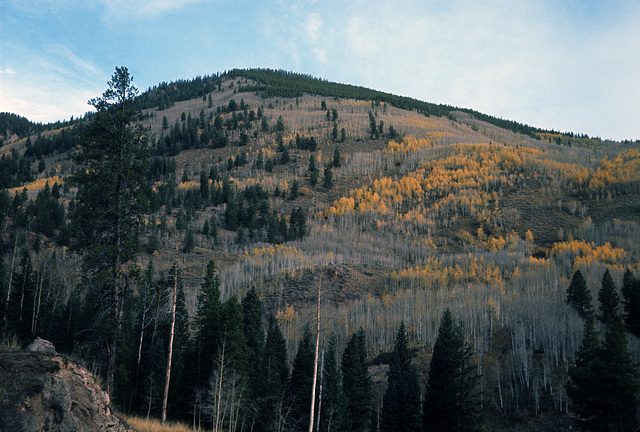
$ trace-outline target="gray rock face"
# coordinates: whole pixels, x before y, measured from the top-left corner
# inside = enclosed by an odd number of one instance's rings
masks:
[[[26,350],[30,352],[52,353],[56,353],[56,350],[54,344],[50,342],[39,337],[37,337],[34,341],[27,346]]]
[[[9,352],[0,350],[0,432],[27,431],[57,431],[61,432],[88,431],[134,432],[112,412],[108,395],[99,386],[94,377],[88,370],[56,354],[45,354],[37,351],[27,352]]]

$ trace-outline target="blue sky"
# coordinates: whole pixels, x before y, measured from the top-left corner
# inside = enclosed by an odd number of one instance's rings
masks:
[[[81,115],[90,109],[87,100],[102,93],[116,66],[127,66],[140,91],[162,82],[211,74],[234,68],[266,67],[305,73],[332,81],[353,84],[433,102],[465,107],[535,126],[620,140],[640,138],[640,3],[636,0],[597,1],[577,0],[405,0],[401,1],[297,0],[1,0],[0,5],[0,110],[19,114],[34,121],[49,122]]]

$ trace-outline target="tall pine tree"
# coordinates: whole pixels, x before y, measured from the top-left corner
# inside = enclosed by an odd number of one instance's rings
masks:
[[[423,412],[423,420],[425,431],[469,431],[476,430],[479,426],[477,422],[478,400],[475,385],[478,378],[470,364],[472,355],[471,350],[464,341],[462,328],[454,324],[451,312],[448,308],[443,314],[437,336],[430,365]]]
[[[214,261],[210,260],[207,265],[206,271],[198,298],[198,306],[196,320],[195,348],[197,352],[197,371],[196,386],[204,386],[208,384],[214,365],[214,360],[217,354],[221,341],[221,304],[220,299],[219,282]]]
[[[616,286],[608,269],[607,269],[603,275],[601,288],[598,294],[598,298],[600,305],[599,309],[601,313],[600,318],[607,325],[614,322],[619,318],[618,311],[619,301],[620,301]]]
[[[574,308],[583,319],[587,319],[594,314],[591,294],[587,287],[586,282],[580,270],[576,270],[572,277],[571,281],[567,290],[567,297],[566,302]]]
[[[146,132],[139,122],[142,116],[135,99],[138,92],[126,67],[117,67],[103,95],[89,102],[97,110],[80,142],[81,148],[76,159],[80,166],[73,178],[78,188],[72,219],[75,236],[74,247],[85,252],[84,259],[85,268],[90,278],[91,289],[96,293],[91,297],[97,300],[94,326],[107,354],[107,361],[103,368],[106,376],[107,392],[113,393],[124,305],[127,300],[128,263],[134,259],[139,251],[139,237],[142,228],[143,216],[139,197],[145,180]]]
[[[624,275],[622,291],[624,310],[624,319],[628,331],[638,337],[640,337],[640,280],[634,276],[630,269],[627,269]]]
[[[368,430],[371,421],[372,407],[372,385],[366,362],[367,355],[366,336],[364,331],[361,327],[357,332],[353,334],[347,344],[343,353],[341,366],[344,392],[347,399],[346,422],[345,426],[352,431],[362,432]]]
[[[346,403],[346,398],[344,394],[340,369],[337,361],[336,342],[335,335],[332,334],[324,357],[324,362],[322,382],[323,386],[320,415],[320,432],[331,432],[344,430]]]
[[[395,431],[400,432],[417,432],[422,429],[420,391],[416,367],[412,362],[411,353],[408,347],[406,328],[403,321],[398,331],[388,374],[387,387],[383,400],[383,405],[380,431],[385,432]]]
[[[310,328],[306,326],[301,340],[298,346],[298,350],[294,359],[289,388],[289,403],[292,408],[287,420],[290,429],[294,431],[303,431],[307,430],[309,424],[310,408],[312,395],[313,377],[315,351]]]
[[[580,424],[585,430],[602,431],[636,431],[639,425],[637,416],[638,394],[640,387],[640,378],[637,367],[632,361],[623,325],[620,318],[608,323],[604,344],[601,345],[592,320],[586,322],[582,344],[576,355],[575,364],[569,369],[569,381],[567,385],[567,393],[574,403],[573,408],[578,415]]]

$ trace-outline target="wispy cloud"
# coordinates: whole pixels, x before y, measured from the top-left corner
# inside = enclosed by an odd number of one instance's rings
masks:
[[[101,75],[102,71],[97,67],[86,60],[80,57],[73,52],[67,46],[56,44],[49,48],[50,52],[55,55],[61,57],[62,63],[66,65],[73,66],[79,74],[83,74],[89,73],[95,75]]]
[[[109,17],[130,18],[136,19],[143,18],[156,17],[164,13],[177,11],[192,5],[214,2],[216,0],[139,0],[135,1],[127,0],[101,0]]]

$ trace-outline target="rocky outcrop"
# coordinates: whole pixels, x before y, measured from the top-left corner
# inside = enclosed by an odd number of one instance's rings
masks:
[[[39,344],[45,347],[43,351],[14,352],[0,349],[0,432],[27,431],[55,431],[59,432],[84,431],[98,431],[125,432],[134,431],[112,413],[107,393],[102,390],[91,373],[84,368],[51,351],[47,344]]]

